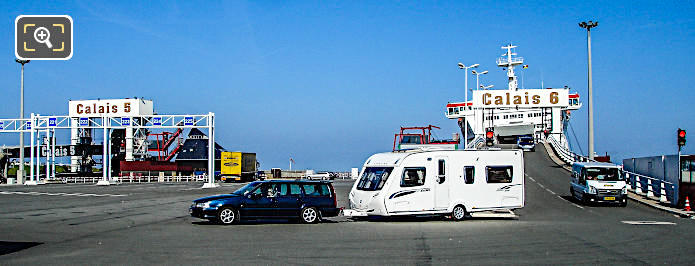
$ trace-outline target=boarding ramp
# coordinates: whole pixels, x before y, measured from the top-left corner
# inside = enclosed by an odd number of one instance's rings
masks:
[[[519,136],[529,135],[533,136],[535,128],[535,124],[513,124],[511,125],[507,125],[495,126],[493,130],[497,138],[498,143],[503,144],[515,144]]]

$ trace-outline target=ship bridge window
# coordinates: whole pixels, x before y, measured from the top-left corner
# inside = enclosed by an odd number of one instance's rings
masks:
[[[402,144],[420,144],[422,143],[421,138],[421,136],[403,136],[400,142]]]

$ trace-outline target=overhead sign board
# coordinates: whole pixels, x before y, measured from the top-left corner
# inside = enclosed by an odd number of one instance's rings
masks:
[[[72,117],[124,117],[146,115],[152,115],[154,112],[152,100],[136,99],[107,99],[105,100],[87,100],[69,101],[69,115]]]
[[[567,107],[569,104],[569,90],[565,89],[526,89],[524,90],[477,90],[473,92],[473,105],[478,107],[485,108],[514,107],[526,108],[539,107]]]
[[[89,126],[89,119],[85,117],[83,117],[79,119],[79,126]]]
[[[194,118],[192,117],[184,117],[184,126],[190,126],[194,125]]]
[[[129,126],[131,125],[130,121],[131,121],[129,117],[122,117],[121,120],[121,125],[124,126]]]
[[[161,126],[162,124],[162,118],[160,117],[153,117],[152,120],[152,124],[155,126]]]
[[[48,122],[48,126],[51,127],[56,127],[57,125],[57,118],[49,118]]]

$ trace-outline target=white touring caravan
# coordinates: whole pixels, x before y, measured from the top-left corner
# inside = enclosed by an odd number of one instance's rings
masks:
[[[522,208],[524,204],[524,175],[523,152],[519,150],[419,150],[413,150],[379,153],[371,156],[363,166],[360,177],[356,181],[349,195],[350,210],[346,212],[351,216],[433,215],[451,215],[454,220],[462,220],[471,212]]]

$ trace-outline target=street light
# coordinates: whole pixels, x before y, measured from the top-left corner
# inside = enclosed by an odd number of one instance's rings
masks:
[[[17,173],[17,184],[24,184],[24,136],[22,131],[20,131],[20,146],[19,144],[20,164]],[[20,122],[24,117],[24,65],[30,62],[30,60],[14,59],[17,63],[21,64],[21,78],[20,101]],[[26,125],[21,126],[27,126]]]
[[[465,92],[464,110],[468,110],[468,98],[467,93],[469,89],[468,86],[468,82],[467,73],[469,68],[476,68],[480,65],[478,64],[474,64],[467,67],[463,64],[459,62],[458,65],[459,69],[463,69],[465,74],[465,87],[464,94]],[[467,148],[467,128],[468,128],[467,124],[467,120],[466,118],[463,122],[464,138],[464,149]]]
[[[483,74],[487,74],[488,72],[487,70],[482,72],[477,72],[476,70],[472,70],[472,74],[476,75],[476,88],[479,88],[480,87],[479,80],[479,76]]]
[[[480,89],[482,89],[486,90],[491,88],[495,86],[493,85],[487,85],[489,86],[480,85]]]
[[[588,147],[589,159],[594,159],[594,140],[593,117],[593,113],[592,90],[592,72],[591,49],[591,28],[597,27],[598,22],[589,21],[579,23],[579,27],[587,29],[587,39],[588,61]]]

